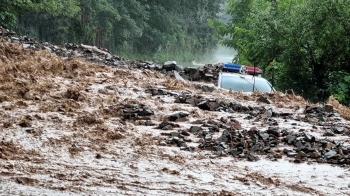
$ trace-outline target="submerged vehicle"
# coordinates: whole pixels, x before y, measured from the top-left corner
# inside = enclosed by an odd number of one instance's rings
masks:
[[[276,91],[273,87],[265,78],[261,77],[262,71],[257,67],[245,66],[234,64],[224,64],[223,71],[219,73],[218,87],[229,90],[245,92],[255,92],[257,91],[265,93],[270,93]]]

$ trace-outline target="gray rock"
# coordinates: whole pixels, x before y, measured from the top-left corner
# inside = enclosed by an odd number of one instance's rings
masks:
[[[269,134],[265,133],[259,133],[259,135],[263,140],[267,140],[269,138]]]
[[[330,104],[326,104],[324,107],[325,112],[329,113],[333,113],[333,106]]]
[[[189,132],[194,133],[198,133],[201,129],[202,131],[202,128],[198,126],[191,126],[189,130]]]
[[[334,132],[330,130],[328,130],[322,135],[325,136],[335,136]]]
[[[320,157],[322,155],[317,151],[310,153],[310,157],[316,159]]]
[[[169,116],[169,121],[182,121],[187,120],[189,119],[185,118],[189,116],[189,113],[187,112],[177,111],[179,112],[176,112]]]
[[[296,152],[288,152],[287,155],[289,157],[295,157],[299,154]]]
[[[177,62],[175,61],[168,61],[164,63],[162,67],[162,69],[168,72],[169,71],[171,71],[176,70],[176,66]]]
[[[152,110],[145,108],[140,111],[138,113],[139,116],[149,116],[154,115],[154,112]]]
[[[171,132],[170,134],[171,136],[180,138],[181,136],[179,135],[182,135],[178,132]]]
[[[278,129],[279,129],[279,128],[275,126],[272,126],[268,127],[267,133],[270,134],[271,134],[277,137],[280,137],[280,133]]]
[[[260,102],[262,102],[268,104],[272,104],[273,103],[270,99],[266,98],[268,97],[260,96],[257,101]]]
[[[327,159],[329,159],[333,157],[337,154],[337,152],[333,150],[332,150],[328,151],[328,152],[323,155],[325,155]]]
[[[210,134],[206,134],[205,136],[205,140],[209,140],[212,139],[212,135]]]
[[[345,128],[340,126],[335,127],[333,129],[334,133],[340,134],[344,133]]]
[[[198,103],[197,107],[198,107],[203,110],[211,110],[210,105],[209,107],[208,101],[203,101],[199,103]]]

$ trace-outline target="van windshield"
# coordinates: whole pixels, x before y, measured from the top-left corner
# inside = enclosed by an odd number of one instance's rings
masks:
[[[230,89],[234,91],[251,92],[253,92],[254,77],[249,77],[231,76],[222,76],[221,83],[221,87],[225,89]],[[262,78],[256,79],[255,77],[255,91],[264,92],[272,92],[273,90],[271,86],[266,79],[260,79]]]

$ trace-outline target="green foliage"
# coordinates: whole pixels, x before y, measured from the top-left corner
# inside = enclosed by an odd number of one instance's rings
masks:
[[[36,37],[42,41],[49,41],[58,44],[65,42],[70,42],[83,43],[105,48],[120,55],[147,57],[147,59],[159,61],[181,59],[181,61],[192,61],[197,56],[207,54],[216,47],[218,40],[212,37],[214,29],[208,25],[207,20],[217,18],[217,14],[220,10],[220,6],[223,0],[180,0],[176,1],[170,0],[2,0],[2,4],[0,4],[0,25],[16,30],[21,34],[25,34],[32,37]]]
[[[341,71],[336,71],[338,72],[333,72],[329,75],[328,82],[328,89],[331,93],[333,97],[342,103],[348,106],[350,106],[350,73],[345,72]]]
[[[222,37],[222,44],[235,48],[238,53],[236,60],[238,63],[249,62],[258,66],[263,69],[267,77],[272,80],[278,90],[293,89],[297,93],[301,94],[311,101],[323,101],[332,93],[327,86],[327,77],[331,72],[342,70],[350,73],[350,64],[348,61],[350,53],[350,41],[348,19],[350,15],[350,1],[316,0],[288,0],[284,1],[272,0],[250,0],[244,1],[228,0],[229,7],[227,11],[233,18],[226,24],[221,23],[217,21],[211,21],[211,25],[217,28],[218,35]]]

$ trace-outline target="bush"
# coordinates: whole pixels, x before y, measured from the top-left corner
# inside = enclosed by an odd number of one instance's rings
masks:
[[[350,106],[350,94],[349,96],[350,90],[350,73],[342,71],[336,71],[338,72],[333,72],[329,75],[328,82],[328,90],[334,98],[344,105]]]

